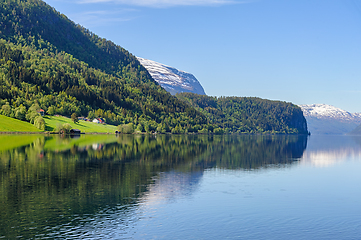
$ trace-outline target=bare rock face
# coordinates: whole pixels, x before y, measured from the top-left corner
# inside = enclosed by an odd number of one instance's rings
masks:
[[[335,135],[344,134],[348,133],[355,129],[357,126],[361,124],[361,113],[351,113],[336,107],[330,105],[322,104],[313,104],[311,105],[299,105],[301,108],[307,121],[308,126],[308,130],[313,134],[331,134]]]
[[[148,60],[143,58],[137,57],[140,62],[148,71],[154,80],[159,83],[162,87],[173,95],[177,93],[186,92],[190,92],[198,94],[205,95],[204,89],[196,78],[191,74],[163,64],[155,62],[156,61]]]

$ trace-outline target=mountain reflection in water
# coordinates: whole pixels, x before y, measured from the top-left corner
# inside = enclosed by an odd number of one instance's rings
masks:
[[[343,135],[339,136],[335,135],[314,135],[309,140],[309,144],[300,162],[302,164],[309,164],[313,165],[317,167],[324,167],[331,166],[338,163],[348,160],[353,159],[361,159],[361,136],[349,136]]]
[[[203,136],[185,135],[175,136],[121,135],[117,137],[110,135],[86,135],[74,139],[55,136],[16,136],[0,135],[0,203],[0,238],[15,238],[19,236],[26,238],[66,237],[71,238],[116,238],[121,234],[129,234],[134,224],[141,218],[137,213],[142,210],[143,206],[190,196],[197,190],[205,171],[209,169],[224,169],[248,171],[270,168],[278,168],[312,160],[320,152],[316,149],[307,150],[303,159],[308,142],[308,136]],[[116,223],[117,231],[110,231],[106,226],[111,223]],[[16,142],[19,146],[7,146],[1,142]],[[341,149],[336,152],[348,151],[345,147]]]

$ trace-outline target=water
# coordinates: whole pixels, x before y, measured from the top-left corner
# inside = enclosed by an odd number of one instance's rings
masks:
[[[361,231],[361,137],[333,136],[225,136],[136,136],[88,135],[77,138],[61,138],[57,136],[29,135],[0,135],[0,239],[206,239],[360,239]]]

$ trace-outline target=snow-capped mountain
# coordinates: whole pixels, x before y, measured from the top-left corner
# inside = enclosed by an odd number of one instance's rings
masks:
[[[307,121],[308,126],[308,130],[313,134],[345,134],[350,132],[356,128],[357,126],[361,124],[361,113],[351,113],[336,107],[330,105],[322,104],[314,104],[310,105],[299,105],[303,111],[305,117]]]
[[[163,64],[150,60],[138,57],[137,57],[140,62],[148,71],[155,81],[156,81],[166,90],[172,94],[183,92],[190,92],[205,95],[204,89],[196,78],[191,74]]]

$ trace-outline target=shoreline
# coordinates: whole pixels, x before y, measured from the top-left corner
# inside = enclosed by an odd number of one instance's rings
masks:
[[[4,134],[2,135],[9,134],[19,135],[22,134],[35,134],[44,135],[42,134],[47,135],[62,135],[56,132],[0,132],[0,134]],[[90,134],[114,134],[116,133],[111,133],[94,132],[90,133],[82,133],[78,135]],[[64,134],[67,135],[76,135],[78,134]]]
[[[294,136],[301,135],[306,135],[310,136],[312,134],[291,134],[281,133],[277,134],[263,133],[231,133],[225,134],[203,133],[181,133],[177,134],[169,133],[133,133],[129,134],[121,133],[113,133],[107,132],[109,133],[101,132],[87,132],[89,133],[73,134],[63,134],[66,135],[72,136],[77,135],[258,135],[262,136],[271,135],[269,136],[286,135]],[[37,134],[42,135],[62,135],[62,134],[55,132],[0,132],[0,135],[7,135],[5,134],[12,135],[24,135],[26,134],[33,135]]]

